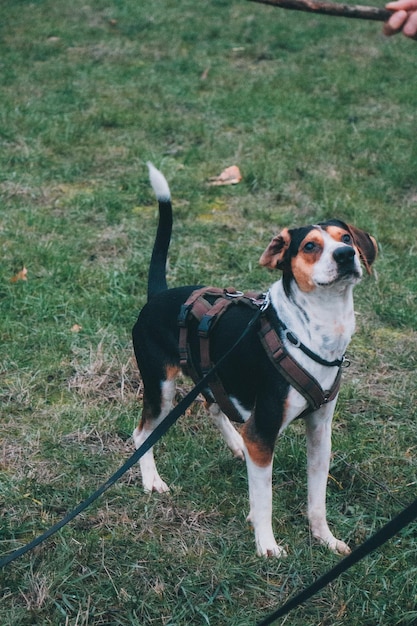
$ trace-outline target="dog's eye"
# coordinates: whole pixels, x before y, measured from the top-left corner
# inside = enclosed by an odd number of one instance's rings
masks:
[[[314,242],[310,241],[304,245],[304,251],[308,252],[312,252],[316,248],[316,244]]]
[[[343,234],[341,239],[343,243],[350,244],[352,243],[352,240],[350,235],[346,233],[347,234]]]

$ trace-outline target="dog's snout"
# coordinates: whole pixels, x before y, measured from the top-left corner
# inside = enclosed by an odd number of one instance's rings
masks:
[[[346,265],[351,264],[355,256],[355,251],[353,247],[349,246],[342,246],[335,249],[333,253],[333,257],[338,265]]]

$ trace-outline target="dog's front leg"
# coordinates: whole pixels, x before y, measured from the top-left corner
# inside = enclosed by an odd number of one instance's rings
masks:
[[[335,400],[317,411],[307,418],[306,423],[307,445],[308,498],[308,515],[311,531],[314,537],[335,552],[345,555],[350,553],[350,549],[346,543],[335,538],[328,527],[326,515],[326,490],[329,470],[331,450],[331,431],[332,421],[336,400]]]
[[[245,455],[247,467],[249,490],[250,508],[250,512],[247,519],[252,525],[254,529],[257,554],[260,556],[285,556],[285,550],[276,543],[273,533],[272,526],[272,468],[273,462],[271,454],[269,463],[263,465],[259,465],[253,460],[247,447],[245,445]]]

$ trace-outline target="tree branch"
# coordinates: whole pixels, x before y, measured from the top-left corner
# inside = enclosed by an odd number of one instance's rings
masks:
[[[316,0],[249,0],[252,1],[282,8],[315,13],[342,17],[373,20],[378,21],[386,21],[392,14],[392,12],[382,8],[368,6],[352,5]]]

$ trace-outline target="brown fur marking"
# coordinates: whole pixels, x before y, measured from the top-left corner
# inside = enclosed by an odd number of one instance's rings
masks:
[[[255,464],[261,467],[267,467],[271,462],[273,451],[272,447],[264,442],[258,438],[255,440],[248,436],[247,427],[246,429],[247,424],[245,424],[242,429],[241,433],[245,443],[246,448],[251,459]]]
[[[340,241],[342,241],[342,236],[348,234],[350,234],[347,230],[336,226],[329,226],[325,229],[331,237],[335,240],[339,242]]]
[[[174,380],[178,374],[180,370],[181,369],[177,366],[173,365],[167,365],[165,369],[166,373],[166,380]]]
[[[297,255],[292,259],[291,266],[293,274],[300,289],[306,292],[311,292],[315,287],[311,277],[314,266],[320,257],[323,249],[323,238],[321,234],[318,230],[312,230],[305,238],[301,244]],[[310,242],[315,243],[315,248],[310,251],[305,251],[304,246]]]

